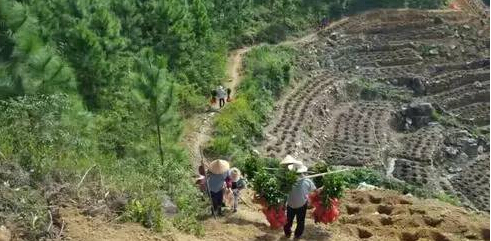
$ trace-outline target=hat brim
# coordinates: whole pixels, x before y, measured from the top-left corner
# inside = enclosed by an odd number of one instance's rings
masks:
[[[287,155],[280,163],[280,165],[288,165],[293,164],[300,165],[304,164],[302,162],[296,159],[289,155]]]
[[[209,170],[214,174],[222,174],[226,172],[230,169],[230,165],[227,161],[223,160],[216,160],[212,162],[211,162],[209,166]]]

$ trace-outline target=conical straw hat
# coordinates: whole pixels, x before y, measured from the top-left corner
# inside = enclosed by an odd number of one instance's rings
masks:
[[[219,160],[217,159],[210,163],[209,168],[210,171],[214,174],[222,174],[229,170],[230,168],[230,166],[228,162],[224,160]]]
[[[279,163],[282,165],[287,165],[294,164],[299,165],[304,164],[301,161],[297,160],[290,155],[288,155]]]

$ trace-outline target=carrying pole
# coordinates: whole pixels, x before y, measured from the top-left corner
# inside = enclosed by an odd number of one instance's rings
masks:
[[[211,202],[211,207],[214,218],[214,219],[218,218],[216,216],[216,210],[214,210],[213,201],[212,197],[211,196],[211,192],[209,188],[208,177],[206,167],[204,164],[204,160],[201,147],[200,145],[199,149],[201,160],[201,165],[203,166],[206,185],[206,191],[209,198]]]
[[[304,178],[312,178],[326,175],[331,174],[337,173],[341,172],[350,171],[350,169],[344,169],[340,170],[333,171],[322,173],[310,175],[304,176]]]

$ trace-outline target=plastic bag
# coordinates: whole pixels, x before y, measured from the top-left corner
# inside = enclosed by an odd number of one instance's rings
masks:
[[[320,199],[320,192],[315,192],[311,194],[310,193],[309,198],[311,203],[314,208],[313,215],[315,223],[320,222],[325,224],[334,222],[335,221],[339,218],[340,214],[339,207],[339,200],[336,198],[331,199],[331,203],[330,201],[331,206],[327,207],[323,206],[322,202]]]
[[[269,206],[271,207],[264,207],[262,210],[266,217],[268,222],[270,223],[270,227],[273,229],[277,229],[281,228],[286,224],[287,220],[285,210],[283,206],[277,207]]]

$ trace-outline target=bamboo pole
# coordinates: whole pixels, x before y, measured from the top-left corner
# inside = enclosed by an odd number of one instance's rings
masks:
[[[199,151],[201,159],[201,165],[203,166],[206,185],[206,191],[211,202],[212,213],[215,219],[217,218],[216,215],[216,210],[214,210],[213,201],[212,197],[211,196],[211,192],[209,188],[208,177],[206,167],[204,163],[204,160],[201,147],[199,147]]]
[[[333,171],[322,173],[310,175],[304,176],[304,178],[312,178],[326,175],[331,174],[337,173],[341,172],[350,171],[350,169],[344,169],[340,170]]]

